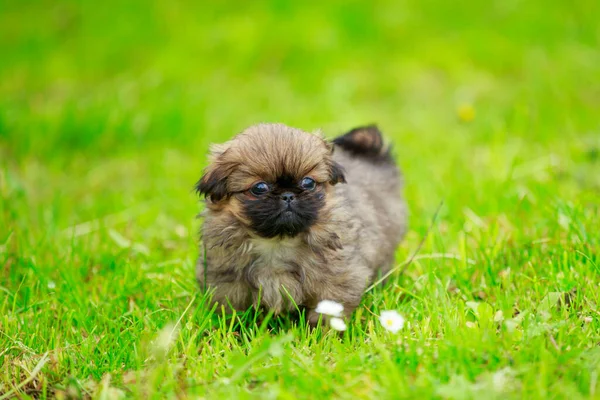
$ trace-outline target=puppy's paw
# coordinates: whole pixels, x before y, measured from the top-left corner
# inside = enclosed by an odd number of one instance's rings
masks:
[[[314,309],[308,311],[307,317],[307,321],[308,323],[311,328],[315,328],[320,325],[322,326],[326,325],[327,321],[327,316],[324,315],[316,312]]]

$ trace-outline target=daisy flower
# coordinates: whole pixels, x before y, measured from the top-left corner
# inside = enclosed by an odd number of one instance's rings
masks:
[[[344,331],[348,328],[347,327],[343,319],[335,317],[334,317],[330,319],[330,326],[335,330],[340,331]]]
[[[317,313],[339,318],[342,314],[344,308],[342,304],[329,300],[324,300],[319,302],[315,310]]]
[[[383,327],[387,330],[393,333],[396,333],[403,328],[405,321],[403,317],[395,310],[389,311],[382,311],[379,319]]]

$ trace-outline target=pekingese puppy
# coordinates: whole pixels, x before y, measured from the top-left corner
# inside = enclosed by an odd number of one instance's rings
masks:
[[[201,287],[214,289],[213,300],[238,310],[245,310],[252,305],[264,307],[277,313],[294,310],[296,305],[306,307],[309,322],[314,325],[320,316],[314,310],[321,300],[332,300],[343,304],[347,317],[358,306],[365,289],[379,273],[385,273],[393,264],[395,250],[406,232],[407,214],[405,204],[401,197],[402,181],[401,175],[377,127],[369,126],[354,129],[330,143],[318,134],[313,134],[281,124],[260,124],[248,128],[230,141],[211,148],[210,163],[196,186],[198,193],[206,196],[201,251],[197,266],[197,277]]]

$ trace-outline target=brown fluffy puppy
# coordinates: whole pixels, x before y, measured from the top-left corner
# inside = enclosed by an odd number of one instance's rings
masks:
[[[294,304],[308,308],[308,322],[314,323],[319,319],[314,309],[321,300],[332,300],[343,304],[347,316],[358,306],[366,287],[380,271],[384,274],[393,263],[394,253],[406,230],[406,209],[401,197],[402,178],[399,171],[383,142],[380,131],[374,126],[357,128],[329,143],[318,134],[312,134],[280,124],[260,124],[247,129],[227,143],[212,146],[209,166],[197,185],[197,191],[207,197],[202,232],[202,252],[197,265],[197,277],[202,287],[214,289],[214,300],[242,311],[252,305],[265,307],[277,313],[295,309]]]

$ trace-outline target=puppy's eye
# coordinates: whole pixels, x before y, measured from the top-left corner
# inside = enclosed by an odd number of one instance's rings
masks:
[[[314,190],[316,186],[316,182],[312,178],[306,177],[301,181],[300,187],[301,186],[303,189],[308,190]]]
[[[254,185],[250,190],[251,193],[256,196],[260,196],[267,193],[270,189],[268,185],[264,182],[259,182]]]

